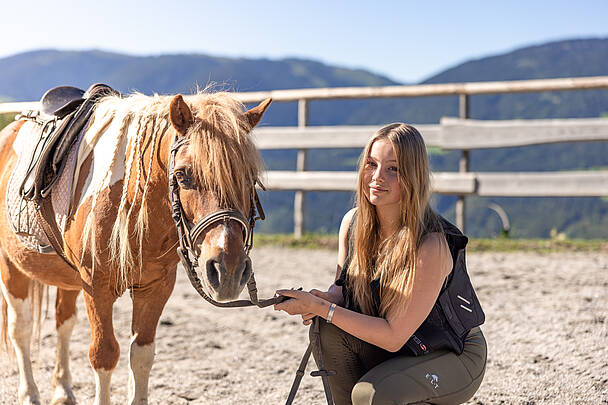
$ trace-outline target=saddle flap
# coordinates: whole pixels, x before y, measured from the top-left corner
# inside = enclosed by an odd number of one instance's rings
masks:
[[[78,88],[71,86],[60,86],[49,89],[43,96],[40,101],[40,111],[45,114],[62,118],[76,109],[82,103],[83,99],[84,91]]]

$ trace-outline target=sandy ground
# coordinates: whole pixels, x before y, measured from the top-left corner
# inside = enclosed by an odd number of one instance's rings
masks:
[[[488,363],[484,383],[469,404],[608,404],[608,253],[485,253],[470,254],[468,259],[471,276],[487,316],[483,330],[489,345]],[[150,381],[150,404],[284,404],[296,368],[307,343],[307,329],[294,317],[268,309],[218,309],[203,301],[189,284],[180,268],[177,286],[162,316],[157,335],[156,358]],[[327,286],[332,280],[335,267],[335,252],[270,248],[255,248],[252,256],[261,297],[270,297],[276,288],[301,287],[307,289]],[[79,403],[92,403],[95,389],[93,375],[88,362],[89,329],[81,296],[79,319],[72,341],[72,369],[75,394]],[[126,403],[127,385],[127,359],[131,303],[126,294],[115,305],[115,327],[122,351],[118,366],[113,376],[113,404]],[[51,398],[50,379],[54,364],[54,320],[48,318],[43,326],[40,354],[33,354],[35,375],[44,403]],[[0,358],[0,404],[15,404],[19,378],[16,363],[3,354]],[[294,404],[324,404],[321,381],[305,375]]]

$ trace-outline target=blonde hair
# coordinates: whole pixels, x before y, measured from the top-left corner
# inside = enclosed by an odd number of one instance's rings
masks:
[[[148,230],[148,197],[152,164],[159,155],[160,140],[170,128],[169,109],[173,96],[148,96],[134,94],[125,98],[111,96],[104,99],[97,105],[94,119],[99,122],[99,133],[105,131],[112,120],[119,120],[120,124],[113,158],[105,178],[93,195],[93,202],[83,232],[83,245],[88,247],[95,265],[98,247],[95,238],[95,212],[100,194],[119,164],[124,164],[124,179],[119,207],[109,242],[111,261],[116,264],[119,272],[117,279],[119,289],[125,288],[129,282],[128,275],[131,269],[141,264],[143,243]],[[239,208],[247,217],[250,192],[262,169],[262,160],[250,136],[251,126],[243,113],[244,105],[226,92],[208,93],[202,92],[188,97],[187,102],[194,116],[198,118],[187,131],[188,145],[192,158],[194,176],[203,189],[212,190],[217,196],[221,206]],[[119,151],[126,144],[126,162],[118,162]],[[134,247],[130,240],[132,235],[136,236]],[[131,221],[132,215],[137,215],[135,221]],[[83,248],[81,261],[87,249]]]
[[[247,216],[252,189],[259,176],[263,166],[261,157],[249,133],[252,129],[248,120],[243,117],[243,104],[225,92],[209,94],[204,102],[192,107],[194,115],[200,118],[189,129],[186,135],[190,137],[189,145],[194,175],[198,184],[204,189],[214,191],[220,203],[223,208],[237,208]]]
[[[432,232],[443,232],[437,217],[431,208],[429,202],[431,194],[430,175],[430,167],[423,138],[415,128],[407,124],[393,123],[379,129],[367,144],[360,158],[358,174],[357,201],[358,209],[354,234],[354,248],[347,272],[355,300],[364,314],[386,316],[391,308],[406,308],[412,290],[419,248],[426,235]],[[380,226],[375,206],[371,204],[367,195],[369,186],[365,181],[364,173],[373,143],[381,139],[389,141],[393,148],[397,161],[401,211],[398,230],[384,241],[380,240]],[[379,308],[375,308],[369,282],[380,276],[380,292],[381,300]]]

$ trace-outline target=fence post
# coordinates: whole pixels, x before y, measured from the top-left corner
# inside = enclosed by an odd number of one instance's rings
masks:
[[[295,191],[294,204],[294,234],[295,238],[301,238],[304,232],[305,226],[304,216],[305,206],[305,192],[301,190]],[[298,128],[303,128],[307,126],[308,118],[308,103],[306,99],[298,99]],[[307,149],[298,149],[296,171],[306,171]]]
[[[456,203],[456,225],[464,234],[466,231],[466,206],[465,195],[458,195],[458,199]],[[463,119],[469,119],[469,94],[459,94],[459,117]],[[468,172],[470,164],[469,154],[469,150],[462,150],[459,162],[459,172]]]

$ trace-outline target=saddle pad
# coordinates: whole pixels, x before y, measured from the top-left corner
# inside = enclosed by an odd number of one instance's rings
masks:
[[[22,127],[15,140],[13,146],[18,158],[7,188],[6,201],[9,224],[16,235],[27,248],[42,253],[50,253],[54,251],[47,238],[43,229],[39,223],[36,214],[37,210],[34,202],[23,199],[19,193],[19,189],[24,179],[34,149],[39,137],[40,125],[28,120]],[[62,234],[65,229],[66,220],[69,213],[71,196],[73,192],[73,181],[79,145],[86,130],[86,125],[78,136],[76,141],[69,151],[64,169],[51,191],[51,200],[58,228]]]

